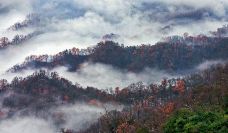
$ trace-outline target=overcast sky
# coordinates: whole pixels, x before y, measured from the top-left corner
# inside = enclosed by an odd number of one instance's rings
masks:
[[[227,23],[228,17],[228,0],[0,0],[0,37],[5,36],[11,38],[17,34],[23,34],[25,35],[35,31],[41,31],[43,32],[30,40],[18,46],[10,47],[5,50],[0,50],[0,73],[4,72],[9,68],[16,64],[21,63],[28,55],[55,54],[65,49],[69,49],[73,47],[84,48],[95,45],[101,40],[102,36],[112,33],[119,35],[121,42],[127,45],[153,44],[162,39],[162,37],[174,35],[183,35],[183,33],[188,32],[192,35],[207,34],[211,31],[213,31]],[[28,14],[36,14],[36,18],[42,20],[34,25],[30,25],[16,31],[12,31],[6,30],[11,26],[17,22],[23,22]]]
[[[86,47],[99,41],[103,35],[111,33],[119,34],[123,38],[123,42],[127,45],[133,45],[145,43],[154,43],[161,39],[164,36],[180,34],[181,35],[185,32],[192,34],[208,33],[209,30],[214,30],[227,22],[227,10],[228,0],[218,0],[214,1],[208,0],[134,0],[12,0],[8,1],[4,0],[0,0],[0,19],[1,17],[0,27],[1,31],[5,31],[5,29],[17,22],[23,21],[28,14],[33,13],[38,14],[42,21],[42,27],[32,27],[36,30],[43,30],[46,38],[53,38],[47,40],[49,41],[65,40],[66,44],[71,43],[79,47]]]

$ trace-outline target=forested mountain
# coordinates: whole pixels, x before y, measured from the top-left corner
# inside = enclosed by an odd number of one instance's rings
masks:
[[[166,132],[164,133],[177,132],[219,132],[224,133],[228,131],[228,113],[228,100],[227,102],[228,96],[227,84],[228,82],[228,66],[227,65],[223,66],[219,66],[215,67],[200,73],[189,76],[181,80],[177,80],[176,84],[173,87],[171,80],[163,81],[160,87],[156,87],[152,89],[146,89],[144,94],[144,87],[139,87],[137,94],[139,94],[141,98],[134,97],[135,101],[133,104],[121,112],[116,111],[110,112],[101,117],[98,122],[85,131],[83,132],[115,132],[122,133],[126,132],[147,133],[152,132],[150,133]],[[125,97],[131,94],[130,91],[123,90],[122,93],[125,93],[123,97]],[[158,94],[162,93],[162,95]],[[149,95],[148,97],[145,95]]]
[[[1,37],[0,40],[0,50],[2,50],[8,48],[9,46],[18,45],[19,45],[27,41],[35,36],[40,34],[40,32],[36,31],[38,32],[34,32],[26,35],[15,35],[11,41],[9,38],[5,37]]]
[[[68,104],[80,101],[81,102],[89,103],[95,106],[99,106],[109,102],[113,102],[125,105],[124,110],[120,112],[118,111],[114,111],[108,112],[98,120],[98,123],[92,125],[90,128],[83,132],[122,132],[131,130],[133,132],[163,132],[161,131],[170,132],[169,125],[164,125],[165,121],[170,117],[172,113],[182,108],[186,108],[186,110],[194,111],[201,107],[205,108],[219,114],[225,111],[225,115],[227,115],[227,99],[228,93],[226,85],[228,84],[228,65],[220,65],[212,67],[209,69],[196,74],[189,75],[183,78],[173,79],[165,79],[159,84],[152,84],[147,86],[140,83],[133,84],[121,90],[117,87],[114,92],[101,91],[101,90],[91,87],[83,88],[76,84],[74,85],[69,81],[63,78],[59,77],[57,73],[48,73],[44,71],[37,72],[32,75],[25,78],[15,78],[10,84],[5,80],[1,80],[0,85],[1,95],[4,96],[2,107],[10,109],[6,112],[1,112],[3,118],[10,117],[19,110],[23,110],[23,115],[28,115],[30,111],[37,112],[37,116],[41,110],[42,111],[47,110],[54,106],[58,106],[64,104]],[[217,125],[216,130],[227,131],[227,118],[225,117],[222,123],[216,123]],[[75,132],[69,129],[61,132]],[[204,129],[204,131],[213,131],[216,129]],[[201,130],[200,128],[192,129],[192,128],[188,130]],[[214,108],[220,109],[217,112]],[[168,124],[172,124],[171,119]],[[183,132],[185,129],[180,128]]]
[[[90,0],[0,0],[0,133],[228,133],[228,0]]]
[[[40,68],[45,67],[51,69],[57,66],[67,66],[70,71],[76,71],[80,65],[85,62],[89,62],[109,64],[118,68],[125,69],[130,71],[137,72],[141,71],[147,67],[152,68],[156,68],[168,71],[169,72],[175,72],[187,70],[195,68],[198,65],[206,61],[211,60],[227,60],[228,56],[227,49],[228,51],[228,38],[224,37],[209,37],[203,36],[193,37],[189,37],[181,38],[171,38],[166,42],[160,42],[154,45],[149,45],[129,46],[125,47],[117,43],[111,41],[107,41],[98,43],[95,47],[91,48],[83,49],[82,50],[75,48],[61,52],[55,55],[42,55],[38,56],[34,55],[26,58],[25,62],[19,65],[16,65],[8,71],[14,72],[19,71],[23,69],[30,68]]]
[[[37,26],[41,24],[43,20],[41,20],[40,16],[37,14],[30,14],[26,16],[25,20],[24,20],[21,22],[17,22],[8,28],[8,30],[16,31],[21,29],[30,27],[35,26]]]
[[[53,72],[49,74],[45,71],[39,71],[30,76],[23,78],[19,77],[15,77],[11,83],[7,83],[7,81],[5,80],[1,80],[1,93],[8,93],[10,94],[8,98],[6,98],[3,102],[3,106],[9,107],[12,108],[16,108],[18,109],[22,107],[23,108],[33,106],[41,106],[46,105],[41,109],[48,108],[49,108],[54,105],[65,101],[67,103],[71,103],[77,101],[87,102],[90,100],[94,99],[102,101],[106,101],[108,99],[112,100],[112,97],[109,97],[109,95],[102,91],[92,87],[83,88],[81,87],[76,83],[75,85],[71,82],[63,78],[59,77],[57,73]]]
[[[93,47],[89,47],[85,49],[74,48],[60,52],[55,55],[34,55],[27,57],[22,64],[16,65],[8,70],[9,73],[19,72],[28,69],[36,69],[47,68],[47,70],[43,70],[36,72],[26,78],[15,77],[10,84],[5,80],[1,80],[0,84],[2,100],[0,114],[0,119],[6,119],[16,116],[19,111],[21,116],[27,116],[32,114],[39,118],[50,119],[54,122],[56,127],[63,133],[92,133],[103,132],[107,133],[111,132],[124,133],[124,132],[135,133],[182,132],[188,131],[193,132],[213,132],[217,131],[222,132],[227,132],[227,93],[228,66],[226,63],[228,56],[227,49],[228,38],[225,36],[226,32],[222,28],[213,33],[213,37],[201,35],[194,37],[187,34],[183,36],[174,36],[166,38],[154,45],[125,46],[109,40],[104,40]],[[185,76],[178,78],[165,78],[159,83],[152,83],[146,86],[142,82],[134,83],[124,88],[117,87],[109,90],[103,90],[99,88],[89,87],[84,88],[79,85],[59,76],[57,72],[50,72],[48,71],[61,66],[66,66],[69,72],[77,71],[85,62],[106,64],[116,68],[136,73],[142,71],[146,68],[156,68],[171,73],[184,73]],[[104,108],[106,111],[97,121],[80,130],[75,130],[64,126],[67,120],[63,113],[53,113],[52,109],[74,104],[78,102],[92,106]],[[217,61],[219,60],[223,62],[219,65],[206,66],[205,71],[199,71],[196,75],[194,69],[198,66],[206,61]],[[111,104],[118,105],[122,105],[124,110],[106,110],[106,105]],[[199,123],[206,123],[202,119],[210,122],[210,126],[191,124],[191,122]],[[185,117],[197,117],[197,120]],[[180,119],[184,119],[182,123],[178,123]]]

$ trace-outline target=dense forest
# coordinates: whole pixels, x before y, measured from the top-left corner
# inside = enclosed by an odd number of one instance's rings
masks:
[[[40,34],[42,32],[37,32],[39,31],[35,32],[25,35],[15,35],[11,41],[9,38],[5,37],[1,37],[0,40],[0,50],[2,50],[10,47],[11,46],[16,46],[21,44],[27,41],[35,36]]]
[[[4,79],[0,81],[0,94],[2,97],[2,108],[0,111],[0,119],[6,119],[15,116],[19,111],[21,116],[26,116],[31,114],[44,119],[48,116],[55,120],[55,124],[60,128],[60,133],[96,133],[100,132],[105,133],[158,133],[162,132],[166,133],[187,132],[215,132],[223,133],[228,132],[228,91],[227,87],[228,81],[228,65],[226,62],[228,57],[227,48],[228,38],[223,36],[226,32],[227,26],[215,32],[213,37],[209,37],[201,35],[195,37],[190,36],[186,33],[183,37],[179,36],[164,38],[164,40],[153,45],[125,46],[109,40],[98,43],[96,46],[85,49],[74,48],[60,52],[55,55],[34,55],[27,57],[23,63],[15,66],[8,70],[8,72],[19,72],[26,69],[33,68],[37,69],[48,68],[47,70],[40,70],[24,78],[16,77],[9,83]],[[115,67],[136,73],[142,71],[146,68],[156,68],[171,73],[182,73],[184,76],[172,78],[165,78],[159,83],[153,83],[146,85],[141,82],[131,84],[122,89],[118,87],[104,90],[88,86],[83,88],[78,83],[74,83],[62,77],[56,72],[49,72],[49,69],[53,69],[59,66],[66,66],[69,72],[73,72],[78,70],[82,64],[87,62],[107,64]],[[76,103],[82,103],[92,106],[105,108],[106,112],[94,123],[79,131],[75,131],[64,127],[63,125],[66,121],[62,113],[53,114],[50,110],[56,107],[75,104]],[[223,63],[207,66],[207,70],[196,71],[194,70],[197,66],[206,61],[216,61],[217,59]],[[123,106],[123,110],[110,110],[106,109],[106,104],[119,105]],[[3,110],[7,108],[7,112]]]
[[[114,0],[0,0],[0,133],[228,133],[228,0]]]
[[[143,85],[141,82],[130,85],[128,87],[121,89],[117,87],[114,91],[109,92],[104,90],[100,90],[92,87],[83,88],[76,83],[74,84],[67,80],[58,76],[56,72],[49,73],[45,71],[41,71],[37,72],[32,75],[25,78],[15,77],[13,81],[9,83],[5,80],[1,80],[0,85],[1,95],[7,95],[3,101],[3,108],[9,108],[9,112],[1,112],[1,116],[5,118],[13,116],[17,111],[22,110],[22,115],[27,115],[32,110],[38,117],[43,117],[40,112],[59,105],[80,102],[88,103],[94,106],[100,106],[103,104],[110,102],[125,105],[124,109],[121,111],[108,111],[94,124],[89,128],[79,132],[89,132],[93,133],[102,132],[110,133],[114,132],[121,133],[135,133],[179,132],[219,132],[224,133],[228,131],[227,123],[228,101],[228,92],[227,88],[228,80],[228,64],[214,66],[207,70],[181,78],[166,79],[162,80],[160,84]],[[62,129],[62,133],[74,133],[74,131],[70,129]]]
[[[121,112],[115,111],[109,112],[99,119],[97,123],[92,126],[84,132],[101,132],[134,133],[154,133],[163,132],[167,133],[186,132],[203,132],[224,133],[228,131],[228,91],[227,86],[228,80],[228,65],[223,66],[218,66],[205,71],[198,74],[194,74],[176,82],[173,87],[170,80],[165,80],[158,86],[154,85],[149,89],[142,89],[145,87],[139,87],[137,94],[141,96],[137,97],[134,97],[134,103],[130,106]],[[123,98],[131,94],[131,91],[122,90],[122,92],[119,92],[115,95],[122,93]]]
[[[76,71],[82,63],[86,62],[90,62],[108,64],[118,68],[125,69],[129,71],[138,72],[142,70],[147,67],[152,68],[156,68],[168,71],[169,72],[182,72],[193,69],[198,65],[206,61],[211,60],[227,60],[228,56],[227,50],[228,48],[227,46],[228,38],[224,37],[215,37],[199,36],[195,37],[189,36],[184,37],[186,38],[180,38],[176,37],[170,38],[172,40],[160,42],[155,45],[151,45],[129,46],[125,47],[117,43],[111,41],[99,42],[96,46],[92,48],[82,49],[75,48],[68,50],[63,51],[55,55],[42,55],[38,56],[34,55],[27,57],[25,61],[22,64],[16,65],[7,71],[14,72],[19,71],[28,68],[41,68],[45,67],[51,69],[57,66],[67,66],[69,71]],[[191,41],[194,45],[190,43]]]

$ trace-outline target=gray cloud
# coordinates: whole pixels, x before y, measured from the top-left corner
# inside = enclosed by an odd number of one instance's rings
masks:
[[[26,117],[22,118],[14,118],[7,120],[1,121],[0,124],[0,132],[3,133],[16,133],[14,132],[21,133],[41,133],[39,132],[46,133],[55,133],[55,130],[53,130],[52,125],[46,121],[45,120],[33,117]]]
[[[69,80],[73,83],[77,83],[81,85],[83,87],[92,86],[90,87],[95,87],[99,89],[107,89],[111,88],[113,89],[116,87],[120,87],[121,89],[133,83],[142,82],[147,85],[153,83],[159,83],[162,79],[167,78],[171,78],[176,77],[181,75],[173,75],[161,70],[151,68],[147,68],[143,70],[143,71],[139,73],[129,72],[125,70],[121,70],[113,67],[111,65],[107,65],[98,63],[92,64],[94,63],[90,63],[86,62],[88,63],[83,63],[80,67],[76,72],[69,72],[67,68],[68,67],[57,67],[50,71],[53,71],[58,72],[60,76],[65,78]],[[10,73],[10,72],[0,75],[2,78],[6,79],[10,82],[12,81],[15,76],[21,77],[25,77],[32,74],[33,73],[38,70],[31,69],[27,69],[16,73]]]
[[[99,41],[102,36],[109,33],[115,33],[120,35],[124,38],[126,45],[133,45],[143,43],[154,43],[160,39],[164,35],[161,29],[167,26],[171,26],[173,30],[166,32],[165,36],[176,34],[183,34],[187,28],[190,34],[205,33],[209,30],[213,30],[218,27],[227,22],[227,1],[221,0],[211,2],[210,0],[196,1],[197,0],[189,1],[185,0],[181,1],[175,0],[171,2],[167,0],[132,0],[128,1],[120,0],[99,0],[95,1],[91,0],[83,1],[85,0],[51,0],[47,1],[43,0],[30,0],[31,11],[40,15],[40,18],[47,24],[43,28],[46,32],[50,32],[53,34],[59,34],[59,32],[64,32],[72,36],[79,36],[79,38],[83,38],[85,44],[92,45],[90,40]],[[75,40],[76,43],[80,43],[80,41]],[[202,25],[204,27],[199,29]]]
[[[95,87],[99,89],[107,89],[111,88],[113,89],[116,87],[120,87],[121,89],[133,83],[142,82],[147,85],[153,83],[158,83],[164,78],[170,78],[178,76],[179,75],[172,75],[165,72],[165,71],[149,68],[144,69],[143,71],[139,73],[129,72],[124,70],[120,70],[111,66],[112,65],[107,65],[98,63],[92,64],[94,63],[85,63],[81,65],[81,67],[75,72],[71,72],[67,71],[67,67],[59,67],[52,70],[50,71],[53,71],[58,72],[60,76],[65,78],[69,80],[73,83],[77,83],[84,87],[90,86],[91,87]],[[26,77],[36,71],[37,70],[29,69],[28,70],[24,70],[20,72],[14,73],[6,73],[1,75],[1,77],[7,79],[9,82],[16,76]]]
[[[92,103],[77,102],[73,104],[61,104],[47,108],[45,111],[36,111],[32,110],[32,106],[21,109],[15,109],[11,113],[9,108],[2,106],[2,103],[4,99],[17,94],[10,91],[9,92],[1,94],[0,101],[0,111],[5,114],[0,116],[0,132],[3,133],[40,133],[40,132],[45,133],[53,133],[60,132],[61,128],[67,129],[71,129],[77,131],[83,130],[87,128],[98,120],[98,118],[105,114],[107,110],[108,111],[116,110],[121,111],[124,106],[119,104],[113,103],[102,103],[97,100],[98,105],[90,104]]]
[[[71,129],[75,131],[78,131],[83,130],[89,127],[89,126],[97,121],[99,117],[101,117],[106,111],[117,110],[121,111],[123,109],[123,105],[103,104],[103,106],[96,106],[83,103],[75,103],[77,104],[69,105],[65,105],[53,108],[46,112],[44,113],[50,114],[45,118],[44,118],[37,116],[30,115],[26,116],[22,116],[18,114],[11,117],[12,118],[2,119],[0,121],[0,132],[3,133],[35,133],[53,133],[60,132],[61,128],[67,129]],[[30,112],[31,115],[34,112]]]
[[[75,131],[79,131],[87,128],[92,124],[96,122],[101,116],[105,114],[106,111],[117,110],[121,111],[123,108],[123,106],[119,105],[105,104],[101,107],[85,104],[73,104],[75,105],[61,106],[52,110],[53,115],[54,114],[63,113],[64,115],[63,119],[66,121],[61,125],[60,126],[67,129],[72,129]]]
[[[104,35],[112,33],[119,35],[121,38],[121,42],[126,45],[153,44],[160,40],[163,36],[181,35],[186,32],[194,35],[204,33],[208,33],[208,31],[213,31],[227,23],[227,12],[228,2],[225,0],[220,0],[216,1],[206,0],[199,1],[195,0],[172,0],[172,2],[169,0],[132,0],[128,1],[122,0],[58,0],[22,0],[9,0],[11,1],[0,0],[1,7],[5,11],[0,14],[0,36],[6,36],[11,38],[16,34],[27,34],[37,30],[43,32],[43,34],[36,37],[30,41],[18,47],[7,50],[0,51],[0,58],[2,62],[0,64],[0,69],[2,72],[16,63],[20,63],[27,56],[31,54],[49,54],[56,53],[65,49],[73,47],[84,48],[94,45],[101,40]],[[16,22],[22,22],[28,13],[35,13],[41,20],[39,25],[27,26],[29,27],[16,31],[4,31]]]
[[[133,83],[136,83],[141,81],[145,84],[148,84],[160,82],[163,78],[171,78],[172,76],[168,74],[163,71],[148,68],[143,71],[139,73],[128,72],[123,70],[119,70],[109,65],[100,64],[98,63],[94,64],[88,63],[84,63],[81,67],[77,72],[67,72],[67,68],[62,67],[53,70],[59,72],[60,75],[67,78],[68,79],[73,82],[77,82],[78,83],[84,87],[90,86],[99,88],[100,89],[114,88],[117,87],[123,88]]]
[[[121,38],[121,43],[125,43],[126,45],[153,44],[161,39],[162,37],[172,35],[181,35],[187,31],[189,33],[194,35],[204,33],[215,30],[219,27],[227,22],[227,12],[228,2],[225,0],[220,0],[216,1],[206,0],[199,1],[195,0],[181,0],[183,1],[175,0],[132,0],[128,1],[122,0],[68,0],[27,0],[23,1],[19,0],[9,0],[11,1],[0,0],[1,7],[5,10],[0,15],[1,20],[0,25],[1,36],[10,36],[11,39],[16,34],[27,34],[37,30],[39,31],[43,31],[43,34],[39,35],[19,46],[13,47],[0,51],[0,73],[4,72],[15,64],[20,63],[29,55],[54,54],[60,51],[74,47],[83,48],[94,45],[101,40],[104,35],[112,33],[119,35]],[[3,31],[7,28],[16,22],[22,22],[28,13],[35,13],[42,21],[40,26],[33,25],[33,26],[16,31]]]
[[[3,14],[9,12],[11,10],[9,8],[5,7],[1,4],[0,5],[0,14]]]
[[[36,70],[28,70],[14,74],[10,73],[4,74],[7,69],[18,63],[21,63],[28,55],[50,54],[54,54],[60,51],[74,47],[83,48],[94,45],[101,40],[102,36],[111,33],[117,34],[121,37],[121,41],[127,45],[153,44],[165,36],[176,35],[181,35],[186,32],[188,32],[193,35],[202,34],[208,34],[208,31],[213,31],[227,23],[228,19],[228,0],[134,0],[44,0],[0,0],[0,37],[5,36],[11,38],[17,34],[27,34],[36,31],[40,31],[44,32],[20,46],[10,47],[8,49],[0,51],[0,78],[5,78],[10,81],[15,76],[28,76]],[[143,81],[145,84],[157,82],[163,78],[172,76],[162,71],[147,68],[142,73],[131,73],[123,70],[119,70],[111,66],[100,64],[96,64],[84,63],[78,71],[73,73],[67,72],[67,69],[63,67],[54,69],[62,76],[74,82],[77,82],[83,86],[93,86],[102,89],[118,87],[122,88],[139,81]],[[56,128],[52,120],[46,120],[34,117],[14,117],[14,118],[6,120],[0,122],[0,132],[3,133],[34,133],[39,132],[48,133],[52,133],[56,132]],[[74,105],[70,106],[57,108],[58,111],[65,113],[68,120],[63,126],[73,128],[80,131],[82,125],[95,121],[104,112],[104,108],[93,107],[86,105]],[[15,31],[5,30],[17,22],[23,22],[29,13],[35,13],[42,20],[40,25],[34,25]],[[198,66],[197,70],[203,70],[212,65],[222,63],[219,61],[208,61]]]
[[[202,71],[210,68],[217,65],[223,65],[228,61],[220,60],[210,60],[206,61],[200,64],[196,67],[196,70],[198,70]]]
[[[0,18],[1,22],[0,23],[0,32],[4,32],[8,27],[19,21],[22,21],[29,12],[32,12],[32,7],[31,5],[33,0],[12,0],[8,1],[4,0],[0,0]]]

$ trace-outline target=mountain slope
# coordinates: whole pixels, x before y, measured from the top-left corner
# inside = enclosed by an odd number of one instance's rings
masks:
[[[147,67],[153,68],[157,68],[171,72],[175,72],[187,70],[195,68],[198,65],[206,61],[211,60],[227,60],[228,56],[227,49],[228,51],[228,38],[224,37],[220,38],[211,38],[209,37],[205,39],[211,39],[215,41],[206,42],[201,44],[195,45],[188,44],[187,41],[183,41],[171,42],[173,41],[165,42],[161,42],[154,45],[149,45],[133,46],[125,47],[116,43],[109,41],[99,43],[93,48],[89,48],[84,50],[80,50],[75,48],[61,52],[53,56],[44,55],[38,56],[31,56],[26,58],[25,62],[19,65],[16,65],[8,71],[14,72],[29,68],[40,68],[44,67],[52,69],[57,66],[67,66],[70,71],[76,71],[82,63],[87,62],[101,63],[108,64],[121,69],[124,69],[135,72],[141,71]],[[200,38],[197,39],[201,40]]]

